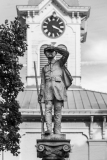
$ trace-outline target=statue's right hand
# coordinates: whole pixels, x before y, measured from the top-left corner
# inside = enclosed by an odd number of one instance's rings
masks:
[[[43,97],[40,93],[38,96],[38,102],[41,103],[42,97]]]

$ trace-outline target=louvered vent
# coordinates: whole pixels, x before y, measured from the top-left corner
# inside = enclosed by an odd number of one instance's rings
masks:
[[[59,48],[67,50],[67,47],[66,46],[61,44],[62,45],[58,45]],[[60,59],[60,58],[63,56],[58,53],[56,56],[56,60]],[[67,68],[67,61],[65,65]]]
[[[40,49],[40,73],[41,75],[41,71],[44,66],[48,63],[48,59],[46,57],[44,53],[44,48],[48,47],[47,46],[47,44],[43,45],[42,45]]]

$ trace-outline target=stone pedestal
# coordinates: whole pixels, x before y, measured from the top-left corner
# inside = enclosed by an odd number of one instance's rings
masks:
[[[37,156],[38,158],[42,158],[42,160],[64,160],[64,158],[69,158],[69,153],[71,150],[70,140],[62,139],[48,139],[44,138],[46,139],[38,139],[37,142]],[[53,136],[56,137],[58,136]]]
[[[41,134],[41,139],[45,139],[58,140],[62,140],[60,139],[65,140],[66,138],[66,134],[55,134],[49,135]]]

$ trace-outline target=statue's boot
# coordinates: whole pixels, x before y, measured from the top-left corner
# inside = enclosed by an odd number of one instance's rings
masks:
[[[45,135],[49,135],[53,133],[48,130],[46,132],[45,130]]]

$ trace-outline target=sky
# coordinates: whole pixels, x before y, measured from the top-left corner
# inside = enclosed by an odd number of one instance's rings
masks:
[[[91,90],[93,90],[101,92],[106,92],[107,94],[107,16],[107,0],[79,0],[79,5],[82,6],[90,6],[91,8],[90,16],[88,20],[88,33],[86,42],[82,44],[82,49],[81,53],[82,61],[82,78],[81,83],[83,88]],[[0,24],[3,23],[7,18],[10,22],[10,20],[14,20],[14,16],[15,18],[17,15],[16,9],[16,5],[26,5],[31,1],[29,0],[0,0]],[[35,0],[39,2],[42,0]],[[68,1],[70,4],[70,0],[65,0]]]
[[[89,17],[88,24],[88,30],[87,41],[82,46],[82,64],[83,62],[82,69],[82,86],[89,89],[98,91],[105,92],[107,93],[107,16],[106,18],[107,12],[107,0],[79,0],[80,7],[81,6],[91,6],[90,19]]]

